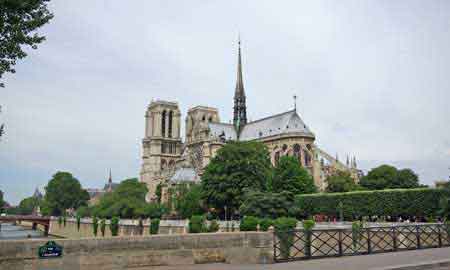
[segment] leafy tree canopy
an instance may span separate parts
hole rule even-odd
[[[175,208],[182,218],[189,218],[194,215],[202,215],[205,211],[202,202],[202,191],[200,185],[195,185],[188,187],[181,184],[177,193],[177,197],[175,205]]]
[[[145,184],[138,181],[136,177],[131,179],[127,179],[121,182],[115,190],[102,196],[98,204],[94,208],[94,214],[101,217],[106,217],[110,218],[114,216],[119,216],[122,218],[133,218],[143,214],[146,203],[145,200],[145,196],[148,190]]]
[[[253,191],[246,194],[245,199],[240,208],[241,215],[250,216],[254,216],[260,218],[270,218],[274,219],[280,217],[284,217],[289,216],[293,214],[291,211],[293,206],[294,198],[294,194],[290,192],[285,191],[280,193],[262,192],[258,191]]]
[[[48,210],[49,214],[54,215],[59,215],[63,214],[66,209],[74,208],[75,209],[83,205],[86,205],[89,199],[89,195],[86,190],[82,189],[81,185],[77,179],[73,177],[71,173],[65,172],[57,172],[48,183],[45,188],[46,192],[44,199],[44,205]]]
[[[206,167],[202,176],[202,184],[203,196],[207,205],[215,208],[221,211],[224,211],[225,206],[229,209],[231,213],[241,205],[245,191],[247,189],[261,191],[267,190],[268,182],[271,172],[271,165],[267,148],[261,142],[230,142],[218,150],[217,154]]]
[[[22,215],[31,215],[35,209],[36,208],[41,205],[41,200],[37,198],[32,196],[24,199],[20,202],[18,208],[18,212]]]
[[[373,190],[387,189],[404,188],[416,188],[420,186],[418,176],[410,169],[406,169],[398,170],[395,167],[387,165],[382,165],[371,170],[370,170],[368,174],[361,178],[360,185],[368,189]]]
[[[44,36],[38,34],[36,30],[43,26],[51,20],[53,16],[47,8],[47,3],[50,0],[0,0],[0,80],[5,72],[15,73],[14,66],[17,60],[27,57],[27,53],[23,50],[25,46],[29,46],[33,49],[37,49],[37,45],[46,39]],[[5,85],[0,81],[0,88]]]
[[[291,192],[295,194],[306,194],[318,192],[312,177],[307,170],[299,165],[297,158],[290,156],[284,156],[280,158],[280,159],[274,170],[273,177],[271,184],[272,191],[276,193],[286,191]]]
[[[353,179],[348,172],[339,171],[334,174],[329,176],[326,180],[327,184],[326,192],[332,193],[333,192],[345,192],[354,191],[360,189],[361,189],[361,187],[355,183]]]
[[[3,198],[3,193],[0,189],[0,210],[3,210],[3,208],[5,204],[4,197]]]

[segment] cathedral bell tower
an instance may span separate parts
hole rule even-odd
[[[239,38],[238,47],[238,59],[237,78],[235,91],[234,98],[234,109],[233,122],[236,129],[238,133],[247,122],[246,105],[246,98],[244,89],[242,72],[241,49],[241,43]]]
[[[177,102],[171,102],[158,100],[151,102],[147,109],[145,116],[145,136],[142,142],[143,143],[142,164],[140,175],[140,181],[146,183],[149,191],[147,199],[149,201],[155,198],[155,193],[157,185],[162,182],[165,176],[174,170],[176,161],[180,158],[182,145],[180,133],[180,120],[181,114]]]

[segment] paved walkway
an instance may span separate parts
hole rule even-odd
[[[450,248],[437,248],[433,249],[429,249],[410,251],[405,251],[388,253],[371,255],[352,256],[348,257],[330,258],[291,262],[287,263],[280,263],[268,265],[240,265],[218,264],[208,264],[199,265],[177,266],[151,267],[152,270],[240,270],[299,270],[303,269],[312,270],[349,270],[382,269],[388,267],[415,264],[419,264],[437,261],[450,260]],[[449,267],[441,269],[450,269]],[[146,270],[151,268],[142,268]]]

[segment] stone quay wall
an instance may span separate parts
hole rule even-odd
[[[116,237],[69,239],[52,239],[64,248],[62,258],[38,259],[38,248],[45,244],[48,240],[10,240],[0,241],[0,269],[17,270],[41,270],[45,269],[84,270],[94,270],[110,269],[114,270],[165,265],[184,265],[220,262],[234,264],[264,264],[273,262],[273,234],[266,232],[232,232],[228,233],[216,233],[194,234],[164,235]]]
[[[50,223],[49,234],[52,235],[67,238],[94,237],[92,223],[92,219],[88,218],[82,218],[80,225],[80,230],[78,230],[76,219],[72,218],[67,218],[65,227],[63,224],[59,224],[57,218],[52,218]],[[188,233],[188,220],[161,220],[158,234],[184,234]],[[133,236],[140,235],[140,229],[138,225],[138,220],[122,219],[119,223],[119,236]],[[239,231],[239,221],[219,221],[220,228],[219,232],[231,231],[232,224],[234,224],[234,231]],[[149,235],[149,228],[150,220],[143,220],[143,235]],[[106,222],[105,236],[111,236],[111,232],[109,226],[109,219]],[[97,237],[102,237],[101,234],[100,227],[99,225]]]

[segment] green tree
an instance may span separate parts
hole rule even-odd
[[[420,186],[418,176],[410,169],[406,169],[398,170],[394,167],[389,165],[382,165],[371,170],[370,170],[368,174],[361,178],[360,185],[370,190],[392,189],[399,188],[416,188]]]
[[[336,173],[331,175],[326,178],[327,185],[326,192],[332,193],[335,192],[345,192],[354,191],[360,189],[360,187],[356,184],[355,184],[354,180],[350,175],[348,172],[338,171]]]
[[[91,207],[87,206],[82,206],[78,208],[76,212],[80,217],[89,217],[93,214],[91,214],[92,210]]]
[[[108,193],[103,196],[93,210],[94,214],[103,217],[112,218],[110,217],[117,216],[123,218],[135,218],[144,215],[146,205],[145,196],[147,194],[148,190],[145,184],[140,182],[135,178],[127,179],[121,182],[118,186],[112,193]]]
[[[18,208],[21,215],[31,215],[36,208],[40,206],[40,202],[41,203],[39,199],[35,197],[30,197],[23,199],[19,204]]]
[[[397,172],[397,176],[393,182],[390,186],[390,188],[417,188],[420,186],[419,181],[418,175],[413,171],[412,170],[407,168],[407,169],[398,170]]]
[[[293,210],[294,195],[290,192],[285,192],[277,193],[265,192],[253,191],[246,194],[244,201],[239,209],[240,214],[247,216],[254,216],[260,218],[269,218],[274,219],[280,217],[292,216],[291,210]]]
[[[4,200],[4,195],[2,191],[0,189],[0,211],[3,211],[3,208],[6,202]]]
[[[178,194],[175,208],[182,218],[189,218],[194,215],[201,215],[205,212],[202,206],[202,191],[200,185],[194,185],[189,187],[181,186]]]
[[[46,192],[44,199],[49,210],[51,215],[60,215],[64,213],[66,209],[70,209],[71,208],[76,209],[81,206],[86,205],[89,199],[89,195],[86,190],[82,189],[82,188],[78,180],[72,176],[72,174],[65,172],[57,172],[49,182],[45,188]]]
[[[53,16],[47,8],[47,3],[50,0],[1,0],[0,3],[0,73],[0,80],[6,72],[15,73],[14,66],[17,60],[25,58],[27,54],[24,50],[25,46],[29,46],[33,49],[37,49],[37,45],[45,40],[44,36],[38,34],[37,30],[51,20]],[[5,85],[0,81],[0,88]]]
[[[205,202],[209,207],[213,207],[223,212],[226,206],[230,213],[239,208],[243,200],[244,194],[249,190],[256,190],[263,191],[267,190],[268,184],[268,180],[271,174],[271,165],[268,150],[261,142],[229,142],[225,146],[218,150],[217,154],[206,167],[202,176],[202,192]]]
[[[168,213],[168,208],[165,206],[161,204],[155,203],[151,202],[153,203],[146,203],[143,208],[138,209],[137,212],[139,217],[146,218],[150,218],[152,219],[156,218],[160,219],[164,214]]]
[[[312,177],[307,170],[300,166],[297,159],[291,156],[284,156],[280,158],[280,159],[276,167],[275,167],[271,184],[272,191],[277,193],[285,191],[291,192],[295,194],[306,194],[318,192]]]

